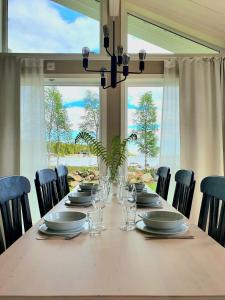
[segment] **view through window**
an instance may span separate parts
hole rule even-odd
[[[82,47],[85,46],[89,47],[91,52],[99,53],[100,49],[100,2],[95,0],[75,0],[71,1],[55,0],[8,0],[8,51],[21,53],[81,53]]]
[[[159,165],[160,138],[161,130],[161,116],[162,110],[163,86],[130,86],[127,91],[128,129],[128,135],[135,132],[137,135],[137,142],[128,144],[128,180],[131,182],[143,181],[153,189],[156,187],[155,176],[155,172]]]
[[[147,53],[156,54],[162,54],[185,53],[196,53],[205,54],[203,53],[214,54],[219,52],[215,50],[186,38],[162,28],[135,16],[128,14],[128,37],[127,35],[128,43],[128,53],[138,53],[140,49],[145,49]]]
[[[45,86],[45,107],[46,129],[46,138],[48,154],[48,164],[51,168],[57,165],[62,164],[67,166],[69,170],[69,183],[72,188],[82,181],[97,181],[99,176],[98,164],[97,157],[93,155],[92,150],[85,144],[75,144],[74,142],[75,138],[79,131],[86,131],[90,133],[95,137],[99,138],[100,124],[100,104],[99,87],[95,86]]]

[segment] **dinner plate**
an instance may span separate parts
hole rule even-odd
[[[43,234],[48,235],[55,235],[59,236],[72,235],[76,233],[83,232],[85,229],[85,225],[79,226],[81,227],[76,228],[76,230],[72,229],[74,230],[61,230],[59,231],[50,229],[45,225],[47,224],[41,224],[39,227],[38,231]]]
[[[145,203],[141,203],[137,202],[137,206],[140,208],[161,208],[163,207],[162,204],[161,200],[159,200],[155,202]]]
[[[92,205],[92,202],[91,201],[82,203],[71,202],[70,200],[65,200],[65,205],[69,207],[88,207]]]
[[[68,198],[71,202],[76,203],[86,203],[91,202],[91,193],[90,191],[87,191],[83,192],[75,192],[68,194]]]
[[[189,228],[187,224],[182,224],[177,227],[178,228],[171,229],[167,229],[159,230],[148,227],[145,224],[142,220],[140,220],[136,222],[136,228],[141,231],[149,234],[158,235],[172,235],[181,234],[185,233],[188,229]]]
[[[137,196],[137,202],[141,204],[148,204],[153,203],[153,204],[158,202],[159,200],[159,196],[157,194],[153,193],[141,192],[143,193],[138,193]]]

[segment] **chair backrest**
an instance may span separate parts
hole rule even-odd
[[[192,204],[193,197],[195,186],[194,172],[190,170],[180,170],[176,172],[175,177],[176,184],[174,196],[172,205],[180,212],[188,218],[190,217],[190,215]]]
[[[166,167],[160,167],[157,171],[158,179],[157,183],[156,192],[158,194],[165,200],[167,200],[168,193],[170,181],[171,176],[170,172],[170,168]]]
[[[56,166],[55,170],[57,178],[57,186],[58,192],[60,199],[64,198],[69,192],[69,186],[67,177],[68,173],[68,170],[66,166],[61,165],[57,167]]]
[[[40,213],[41,217],[42,217],[59,202],[59,198],[58,196],[56,180],[57,180],[55,171],[51,169],[43,169],[36,172],[35,180],[35,184],[38,201]]]
[[[0,178],[0,206],[2,218],[4,239],[5,239],[5,247],[7,248],[15,242],[18,238],[22,236],[24,226],[24,231],[26,231],[32,226],[32,222],[29,203],[28,196],[29,191],[30,193],[30,183],[26,177],[20,176],[12,176],[8,177]],[[1,245],[3,239],[1,235],[0,241]],[[2,246],[0,250],[4,250]]]
[[[203,179],[200,186],[201,191],[203,194],[198,223],[198,225],[201,229],[205,231],[208,225],[208,234],[223,246],[225,246],[225,177],[221,176],[210,176]]]

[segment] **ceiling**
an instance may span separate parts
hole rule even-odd
[[[126,0],[126,4],[127,9],[134,12],[140,16],[148,18],[149,20],[158,24],[164,25],[171,29],[174,29],[175,31],[182,32],[201,41],[204,41],[209,44],[214,45],[220,48],[225,48],[225,0]]]

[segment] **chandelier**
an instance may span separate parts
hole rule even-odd
[[[103,25],[104,43],[104,47],[106,51],[111,58],[111,67],[109,71],[104,67],[98,70],[88,69],[88,63],[89,63],[88,59],[90,52],[88,47],[82,47],[83,63],[83,67],[86,72],[92,72],[101,74],[101,86],[105,89],[110,88],[108,87],[115,88],[120,83],[126,80],[129,74],[139,74],[143,73],[144,69],[144,63],[146,56],[146,51],[142,49],[139,52],[139,71],[135,72],[129,70],[129,66],[130,56],[126,53],[123,52],[123,46],[119,45],[120,46],[115,47],[115,22],[113,19],[113,30],[112,39],[113,37],[112,46],[112,53],[110,53],[109,48],[109,29],[107,25]],[[106,74],[111,74],[111,80],[109,85],[106,84]],[[123,75],[123,79],[119,80],[117,75]]]

